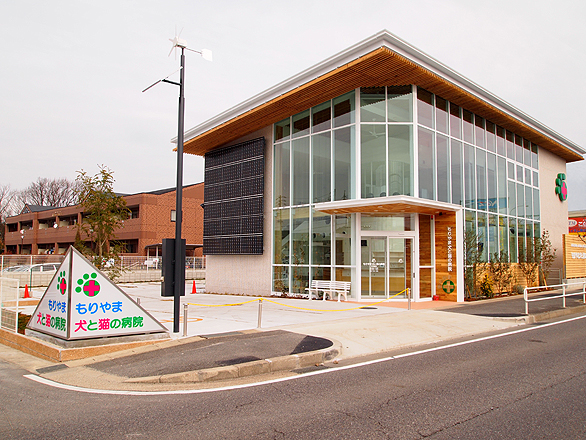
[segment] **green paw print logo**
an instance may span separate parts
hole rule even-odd
[[[65,271],[61,271],[58,276],[58,281],[57,288],[63,296],[65,294],[67,287],[66,273]]]
[[[567,186],[565,182],[566,176],[564,173],[560,173],[557,175],[556,182],[555,180],[556,184],[555,192],[558,196],[560,200],[560,201],[564,202],[567,198]]]
[[[93,297],[97,296],[100,290],[100,284],[96,281],[97,273],[93,273],[89,274],[85,273],[80,279],[76,280],[78,285],[75,289],[76,292],[79,293],[83,292],[87,297]]]

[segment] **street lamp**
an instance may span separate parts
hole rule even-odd
[[[20,230],[21,238],[21,244],[20,253],[22,256],[23,252],[23,248],[24,232],[25,232],[24,229],[22,229]]]
[[[181,48],[180,63],[180,78],[179,83],[167,79],[173,74],[157,81],[142,91],[144,92],[161,82],[168,83],[179,86],[178,126],[177,145],[177,175],[176,192],[175,237],[174,252],[175,258],[173,282],[174,288],[174,317],[173,332],[178,334],[180,325],[180,297],[185,288],[184,265],[180,263],[184,261],[183,247],[181,239],[182,219],[183,160],[184,126],[184,108],[185,104],[184,93],[184,83],[185,61],[184,51],[187,50],[198,53],[206,60],[212,61],[212,52],[206,49],[199,51],[187,48],[187,42],[176,35],[171,41],[173,45],[170,53],[178,48]]]

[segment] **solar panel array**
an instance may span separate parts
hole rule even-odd
[[[240,254],[259,255],[263,253],[264,166],[264,153],[265,141],[263,137],[229,147],[207,153],[205,157],[204,226],[203,242],[205,255]]]

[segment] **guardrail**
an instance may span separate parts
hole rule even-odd
[[[562,298],[563,309],[566,307],[566,297],[573,296],[582,295],[582,299],[583,303],[586,303],[586,282],[580,282],[578,283],[565,283],[556,285],[546,286],[529,287],[525,287],[524,292],[525,310],[525,314],[528,315],[529,313],[529,303],[532,302],[549,300],[554,299]],[[555,289],[557,288],[562,288],[562,294],[544,297],[535,298],[529,299],[529,290],[546,289]],[[572,287],[570,286],[577,286],[575,287],[581,286],[581,291],[571,293],[567,293],[567,289]]]

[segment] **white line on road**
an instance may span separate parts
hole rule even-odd
[[[324,369],[289,377],[282,378],[253,383],[206,389],[188,390],[156,391],[141,391],[107,390],[86,388],[63,384],[32,374],[23,375],[29,379],[53,387],[72,391],[96,394],[143,396],[194,394],[225,391],[240,389],[294,380],[310,376],[325,374],[389,361],[397,359],[419,355],[446,349],[489,340],[545,328],[551,326],[562,324],[586,318],[586,315],[564,320],[516,330],[500,334],[483,337],[416,351],[339,367]]]

